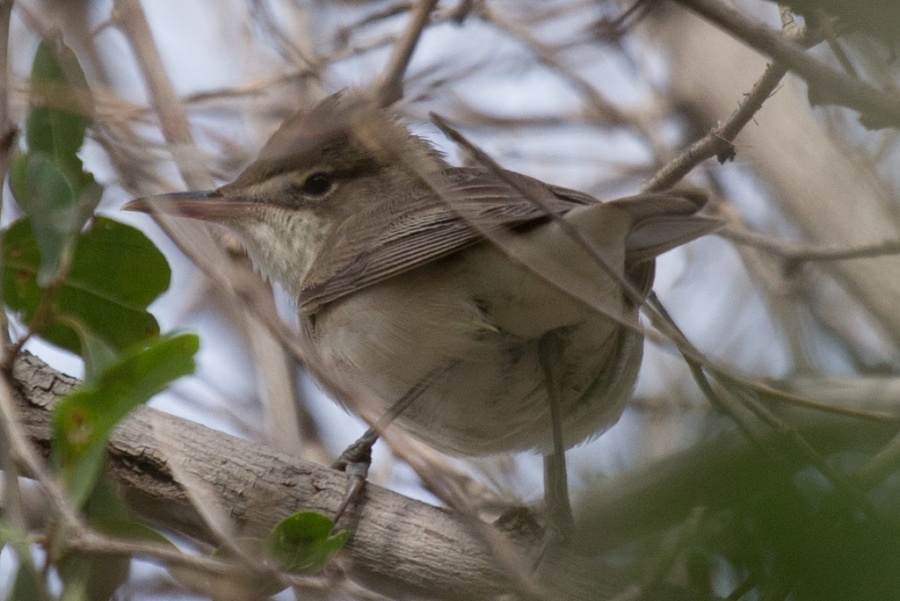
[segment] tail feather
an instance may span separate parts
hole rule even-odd
[[[720,228],[723,224],[722,220],[697,214],[707,205],[708,195],[701,190],[687,189],[655,194],[644,194],[615,200],[608,203],[629,213],[632,218],[632,227],[626,238],[626,263],[633,265],[652,259],[665,252]]]

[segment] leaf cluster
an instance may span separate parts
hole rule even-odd
[[[51,464],[70,504],[96,532],[116,538],[170,545],[164,537],[137,521],[118,498],[105,474],[107,441],[111,432],[132,410],[166,388],[174,380],[194,372],[199,340],[196,335],[183,333],[161,335],[159,324],[147,307],[169,287],[171,271],[164,256],[141,231],[120,222],[94,213],[104,190],[78,157],[90,127],[93,102],[87,80],[74,53],[58,40],[44,39],[37,48],[31,70],[30,105],[21,146],[13,158],[8,182],[23,216],[2,229],[0,242],[2,301],[9,313],[16,316],[26,330],[11,344],[4,367],[8,372],[15,355],[33,335],[82,357],[85,367],[84,384],[61,400],[54,409]],[[2,524],[0,542],[11,547],[20,562],[8,598],[23,601],[51,599],[50,574],[55,571],[62,583],[61,599],[109,599],[129,577],[130,557],[113,553],[86,553],[68,545],[67,528],[74,526],[61,520],[38,537],[15,524]],[[346,533],[331,536],[332,522],[320,515],[304,513],[292,516],[274,529],[264,548],[276,560],[277,568],[296,573],[308,573],[319,569],[343,544]],[[46,565],[38,566],[31,551],[38,540],[46,548]]]

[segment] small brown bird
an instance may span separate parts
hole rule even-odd
[[[719,221],[698,215],[707,197],[697,190],[640,195],[602,203],[587,194],[547,184],[516,173],[476,167],[450,167],[431,146],[364,99],[336,95],[289,118],[273,135],[256,159],[236,180],[213,191],[178,193],[131,201],[126,209],[166,212],[224,224],[235,232],[260,270],[283,284],[297,301],[303,337],[315,355],[307,360],[312,371],[332,394],[352,407],[376,405],[383,413],[404,397],[410,401],[395,422],[434,447],[454,454],[473,455],[536,449],[547,455],[548,484],[566,498],[550,509],[560,523],[570,522],[562,451],[605,430],[618,419],[633,389],[641,360],[643,339],[636,315],[653,282],[655,256],[718,228]]]

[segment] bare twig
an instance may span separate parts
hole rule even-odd
[[[395,45],[393,53],[384,72],[375,88],[375,97],[379,106],[384,107],[389,106],[403,97],[402,81],[414,50],[428,22],[432,12],[437,4],[437,0],[419,0],[412,14],[406,30]]]
[[[835,261],[870,258],[900,254],[900,240],[888,240],[878,243],[849,246],[826,245],[816,245],[788,242],[750,231],[730,226],[719,232],[722,236],[732,240],[737,243],[752,246],[775,254],[783,258],[788,264],[797,264],[806,262]]]
[[[813,102],[844,105],[861,113],[861,121],[869,128],[900,127],[900,97],[893,93],[880,90],[857,78],[832,68],[808,54],[803,48],[746,16],[740,11],[718,0],[677,0],[683,5],[704,17],[759,51],[769,55],[803,78],[810,87],[810,97]]]
[[[734,139],[760,109],[775,90],[787,72],[787,66],[779,61],[768,66],[763,74],[740,104],[726,121],[709,132],[702,138],[683,150],[659,170],[644,184],[643,189],[647,191],[665,190],[676,184],[695,167],[705,160],[714,156],[718,157],[720,162],[732,159],[734,154],[733,143]],[[789,39],[804,40],[804,33],[796,28],[792,21],[785,21],[785,29],[790,32]]]

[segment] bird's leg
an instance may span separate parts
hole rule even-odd
[[[334,524],[338,522],[346,510],[358,497],[366,480],[371,463],[372,449],[379,436],[378,431],[374,428],[370,428],[356,441],[344,450],[336,461],[330,467],[347,473],[349,477],[341,503],[335,515]]]
[[[544,541],[535,566],[539,563],[549,546],[569,540],[574,528],[574,520],[569,499],[565,458],[565,448],[562,429],[561,402],[561,380],[558,373],[563,353],[563,341],[557,332],[550,332],[541,339],[539,345],[539,356],[544,373],[550,412],[552,443],[552,453],[544,456],[545,505],[547,509],[547,528]]]
[[[544,457],[545,503],[547,507],[549,533],[550,537],[560,542],[568,541],[574,529],[574,520],[568,493],[567,472],[564,454],[560,452],[555,452]]]
[[[448,370],[457,361],[452,361],[434,369],[411,388],[369,429],[356,441],[347,448],[331,466],[348,474],[349,478],[343,498],[334,518],[334,524],[338,522],[346,510],[358,497],[366,480],[371,463],[371,451],[380,434],[428,388],[434,380]]]

